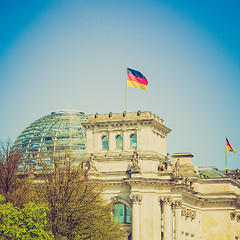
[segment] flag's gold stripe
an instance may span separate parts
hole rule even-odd
[[[138,87],[144,90],[147,90],[147,85],[142,84],[134,81],[129,81],[128,79],[127,84],[127,86],[136,87]]]

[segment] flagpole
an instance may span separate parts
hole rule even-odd
[[[127,64],[126,67],[126,71],[125,69],[126,75],[126,112],[128,112],[128,92],[127,79]]]
[[[227,149],[226,145],[227,141],[227,137],[225,137],[225,161],[226,173],[228,169],[227,158]]]
[[[227,159],[227,149],[224,151],[226,151],[225,160],[226,168],[226,172],[228,170]],[[225,146],[225,148],[226,148],[226,147]]]

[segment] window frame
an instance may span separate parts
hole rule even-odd
[[[121,134],[118,134],[115,139],[116,141],[116,149],[123,149],[123,138]],[[121,137],[121,139],[118,138]]]
[[[127,224],[127,225],[131,224],[132,220],[131,219],[131,211],[129,207],[125,204],[121,202],[116,202],[115,204],[114,202],[113,211],[113,218],[116,223],[123,224]],[[123,214],[122,216],[120,215],[121,218],[119,222],[119,219],[118,221],[115,214],[116,210],[115,206],[117,205],[120,205],[122,208],[122,214]],[[120,211],[120,208],[119,209]]]
[[[109,150],[109,139],[107,135],[103,135],[101,139],[102,141],[102,150]]]
[[[129,140],[130,138],[130,148],[135,149],[137,149],[137,134],[133,133],[132,135],[131,133]],[[134,140],[133,137],[133,136],[135,136]]]

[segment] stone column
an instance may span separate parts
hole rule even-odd
[[[93,148],[92,152],[94,152],[94,153],[99,151],[97,144],[97,139],[98,135],[97,137],[97,131],[96,133],[93,129]],[[101,141],[101,140],[102,139],[98,140]]]
[[[138,128],[137,129],[137,133],[136,131],[137,139],[137,146],[136,150],[142,150],[142,139],[141,134],[142,130]]]
[[[93,142],[94,131],[91,129],[87,129],[86,132],[86,152],[89,153],[93,153],[93,148],[94,140]]]
[[[124,129],[123,132],[123,151],[128,151],[129,150],[130,140],[129,142],[130,132]]]
[[[163,240],[168,240],[173,239],[173,223],[172,206],[172,202],[170,197],[165,197],[167,198],[162,199],[163,209]]]
[[[93,153],[99,152],[102,148],[102,143],[101,134],[97,131],[93,130]]]
[[[197,215],[196,211],[192,210],[191,213],[192,228],[191,229],[191,237],[195,239],[197,239],[197,234],[196,227],[197,229],[196,223],[197,225],[196,216]]]
[[[182,228],[182,238],[184,239],[185,234],[186,230],[186,220],[185,213],[185,209],[182,208],[181,213]]]
[[[175,240],[181,240],[182,238],[182,226],[181,211],[181,203],[182,205],[181,201],[176,201],[174,205],[175,209]]]
[[[236,227],[236,233],[237,237],[240,237],[240,227],[239,229],[240,221],[240,215],[237,215],[236,220],[237,220]]]
[[[140,205],[143,197],[138,194],[135,195],[131,195],[130,197],[132,201],[132,240],[140,240]]]
[[[116,147],[116,140],[114,134],[115,136],[114,132],[111,131],[110,130],[108,135],[109,137],[109,151],[114,151]]]
[[[153,204],[153,240],[160,240],[161,238],[161,208],[159,198],[156,196],[155,196]]]
[[[201,231],[201,219],[200,214],[201,214],[199,210],[196,215],[196,240],[199,240],[200,239]]]
[[[186,239],[198,239],[197,227],[196,224],[197,224],[196,219],[196,211],[194,210],[189,209],[185,208],[182,208],[182,221],[184,225],[183,230],[184,228],[184,232],[183,232]]]

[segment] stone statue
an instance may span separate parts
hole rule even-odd
[[[168,172],[168,168],[170,164],[169,161],[169,152],[162,161],[161,159],[160,162],[158,166],[158,172]]]
[[[131,172],[140,172],[140,168],[138,164],[139,164],[139,159],[138,154],[135,150],[132,160],[132,164],[133,168],[132,167]]]
[[[180,163],[178,158],[173,167],[172,173],[173,172],[176,176],[180,176]]]
[[[158,166],[158,172],[162,172],[166,170],[165,167],[165,165],[163,161],[160,161],[159,165]]]
[[[88,160],[86,164],[86,165],[88,169],[88,170],[97,171],[97,169],[94,162],[95,157],[92,153]]]

